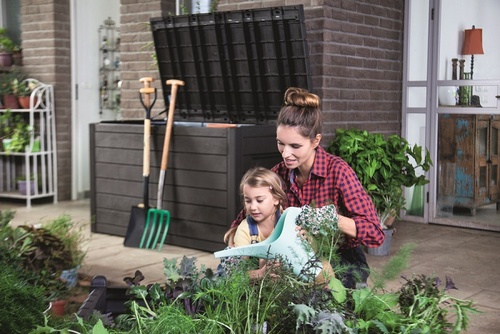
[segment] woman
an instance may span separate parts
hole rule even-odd
[[[369,247],[376,247],[382,244],[384,236],[372,202],[370,198],[363,188],[352,168],[343,160],[326,152],[320,145],[323,121],[319,97],[303,89],[292,87],[285,92],[284,99],[284,105],[281,109],[277,119],[277,146],[284,160],[272,168],[285,182],[289,206],[301,207],[305,205],[311,205],[318,207],[333,203],[336,207],[339,214],[339,227],[345,234],[345,241],[339,251],[341,265],[347,265],[345,273],[339,273],[345,286],[349,288],[354,288],[360,283],[365,284],[369,274],[369,269],[362,245]],[[240,213],[236,220],[232,223],[232,227],[237,226],[244,219],[244,214]]]

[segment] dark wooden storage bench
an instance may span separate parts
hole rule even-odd
[[[171,223],[166,242],[168,244],[207,251],[216,251],[224,248],[223,236],[241,208],[239,190],[240,179],[246,170],[257,165],[270,168],[281,160],[276,145],[275,125],[244,126],[232,128],[211,128],[196,126],[184,126],[174,125],[163,197],[163,209],[171,212]],[[131,207],[143,202],[142,198],[143,180],[142,174],[143,156],[143,122],[103,122],[90,125],[91,169],[91,208],[93,232],[125,236],[130,217]],[[156,207],[157,188],[165,126],[153,124],[151,143],[151,167],[149,193],[150,207]]]
[[[96,311],[100,312],[102,314],[109,314],[113,317],[125,313],[125,303],[132,298],[127,295],[128,288],[123,286],[117,287],[108,286],[106,276],[98,275],[93,278],[91,282],[89,294],[78,310],[77,315],[87,321],[91,315]],[[144,302],[136,299],[139,304],[144,305]]]

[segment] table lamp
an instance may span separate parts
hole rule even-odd
[[[464,41],[462,51],[462,55],[471,55],[471,64],[470,79],[473,79],[474,55],[479,54],[484,54],[482,43],[482,29],[476,29],[473,24],[472,29],[465,29]]]

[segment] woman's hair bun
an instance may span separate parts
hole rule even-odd
[[[289,106],[295,106],[303,108],[319,108],[320,104],[320,99],[316,94],[310,93],[306,90],[301,88],[291,87],[287,89],[284,95],[284,105]]]

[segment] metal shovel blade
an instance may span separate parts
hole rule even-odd
[[[143,233],[146,219],[147,210],[143,207],[136,206],[132,206],[130,218],[129,223],[125,237],[124,242],[124,246],[129,247],[139,247],[141,241],[141,237]]]
[[[141,239],[139,248],[154,249],[158,243],[158,251],[160,251],[163,246],[168,230],[170,222],[170,212],[166,210],[153,209],[149,209],[143,233]]]

